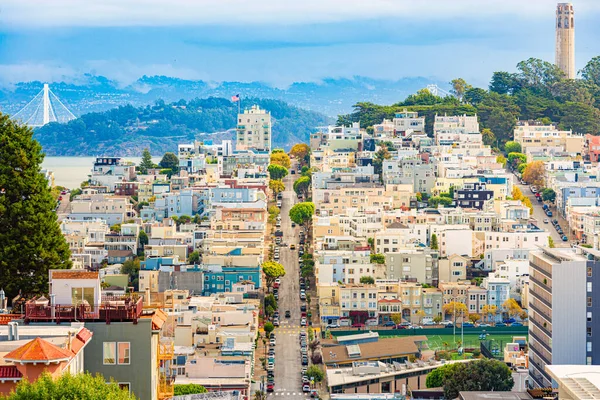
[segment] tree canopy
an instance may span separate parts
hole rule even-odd
[[[290,209],[289,214],[290,219],[294,222],[300,225],[303,225],[310,221],[315,212],[315,207],[314,203],[310,202],[302,202],[296,204]]]
[[[283,192],[285,190],[285,186],[283,182],[280,180],[275,179],[271,179],[270,181],[269,179],[269,187],[273,192],[274,196],[275,196],[279,193]]]
[[[179,161],[177,157],[174,153],[170,152],[166,152],[159,163],[160,168],[170,169],[174,172],[178,171],[179,165]]]
[[[444,397],[450,399],[457,398],[460,391],[510,391],[514,384],[511,371],[506,364],[500,361],[484,358],[478,360],[466,363],[456,363],[444,365],[434,370],[427,378],[426,383],[427,387],[443,387],[444,391]]]
[[[361,276],[360,279],[360,283],[363,284],[374,284],[375,282],[374,278],[370,276]]]
[[[197,384],[189,383],[191,384],[180,384],[174,385],[174,396],[180,396],[192,394],[200,394],[209,392],[204,386]]]
[[[267,169],[269,173],[270,177],[270,179],[280,180],[284,178],[284,177],[288,175],[288,169],[278,164],[270,164]]]
[[[281,277],[285,275],[285,270],[282,264],[274,261],[267,261],[262,263],[262,269],[267,281],[267,287],[270,287],[275,280],[276,279]]]
[[[0,114],[0,287],[5,290],[8,299],[12,299],[21,289],[24,294],[31,295],[48,293],[48,270],[53,269],[71,268],[69,247],[60,230],[55,211],[56,202],[52,196],[48,181],[41,172],[41,165],[44,158],[40,144],[33,137],[33,131],[10,120],[8,116]]]
[[[139,165],[139,170],[140,174],[147,174],[148,170],[155,167],[155,165],[152,161],[152,157],[150,152],[148,148],[145,148],[142,153],[142,157],[141,161]]]
[[[376,264],[385,264],[385,256],[382,254],[371,254],[370,257],[370,262]]]
[[[294,156],[297,159],[303,164],[308,162],[308,160],[307,159],[310,153],[310,148],[307,144],[303,143],[298,143],[293,146],[290,151],[290,155]]]
[[[288,169],[291,167],[291,162],[290,158],[286,153],[282,152],[274,152],[271,154],[270,163],[272,164],[279,165]]]
[[[46,400],[50,399],[73,400],[95,400],[99,399],[112,400],[134,400],[137,398],[127,390],[120,388],[116,382],[107,383],[104,377],[100,375],[93,376],[88,373],[74,375],[68,374],[64,374],[54,378],[46,372],[33,382],[30,382],[24,379],[18,383],[15,390],[6,397],[0,397],[7,400]]]
[[[299,179],[294,182],[293,187],[294,191],[298,194],[307,194],[311,184],[311,177],[309,176],[301,176]]]
[[[523,172],[523,179],[529,184],[540,188],[544,187],[545,171],[544,161],[534,161],[528,164],[527,164]]]

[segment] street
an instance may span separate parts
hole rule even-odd
[[[299,227],[292,228],[289,213],[290,208],[298,201],[293,188],[293,182],[299,175],[289,175],[284,178],[285,188],[283,195],[281,213],[281,229],[283,233],[283,242],[286,246],[280,246],[280,262],[284,267],[287,274],[281,279],[280,294],[278,306],[281,317],[281,326],[275,329],[276,338],[275,377],[275,392],[268,396],[282,396],[287,399],[306,398],[308,393],[302,393],[301,382],[301,367],[299,333],[304,328],[300,328],[300,298],[298,252],[298,237]],[[288,309],[291,313],[291,318],[285,318],[285,313]],[[295,251],[288,248],[292,244],[296,245]],[[293,163],[292,168],[296,168]]]
[[[563,242],[561,237],[551,223],[545,224],[544,219],[552,220],[557,219],[564,232],[569,236],[569,231],[567,222],[556,212],[556,208],[552,206],[551,210],[553,213],[553,217],[547,217],[542,207],[543,203],[538,203],[538,202],[535,196],[531,191],[529,185],[523,185],[513,174],[513,184],[519,188],[523,194],[529,198],[533,206],[533,213],[532,217],[537,220],[538,227],[549,231],[556,247],[569,247],[571,242]]]

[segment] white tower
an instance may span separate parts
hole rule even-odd
[[[575,58],[575,41],[574,18],[574,12],[572,3],[558,3],[556,13],[556,46],[555,63],[565,74],[566,78],[573,79],[576,77]]]

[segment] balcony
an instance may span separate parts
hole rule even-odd
[[[101,305],[77,304],[61,305],[37,304],[35,299],[28,301],[25,306],[25,314],[24,323],[34,322],[55,322],[58,324],[62,322],[105,322],[109,324],[112,322],[132,322],[136,324],[142,313],[143,307],[143,297],[135,295],[131,296],[103,296]]]
[[[162,400],[172,398],[174,395],[174,384],[175,376],[171,375],[171,366],[174,356],[174,342],[169,338],[162,338],[159,342],[157,356],[159,364],[158,398]]]

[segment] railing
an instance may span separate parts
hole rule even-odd
[[[160,374],[159,378],[158,387],[158,398],[162,400],[163,399],[168,399],[174,397],[174,383],[175,377],[166,376],[165,374]]]
[[[20,314],[0,314],[0,325],[8,325],[8,323],[15,319],[22,319],[24,315]]]
[[[103,321],[107,323],[121,321],[132,321],[136,324],[142,312],[143,308],[143,298],[126,298],[116,297],[109,300],[107,298],[103,299],[103,303],[99,305],[78,304],[76,305],[54,305],[36,304],[34,299],[25,305],[25,324],[33,321],[54,322],[58,323],[62,322],[85,321]]]
[[[172,360],[174,357],[174,342],[170,340],[168,341],[163,341],[159,342],[158,347],[158,356],[159,360]]]

